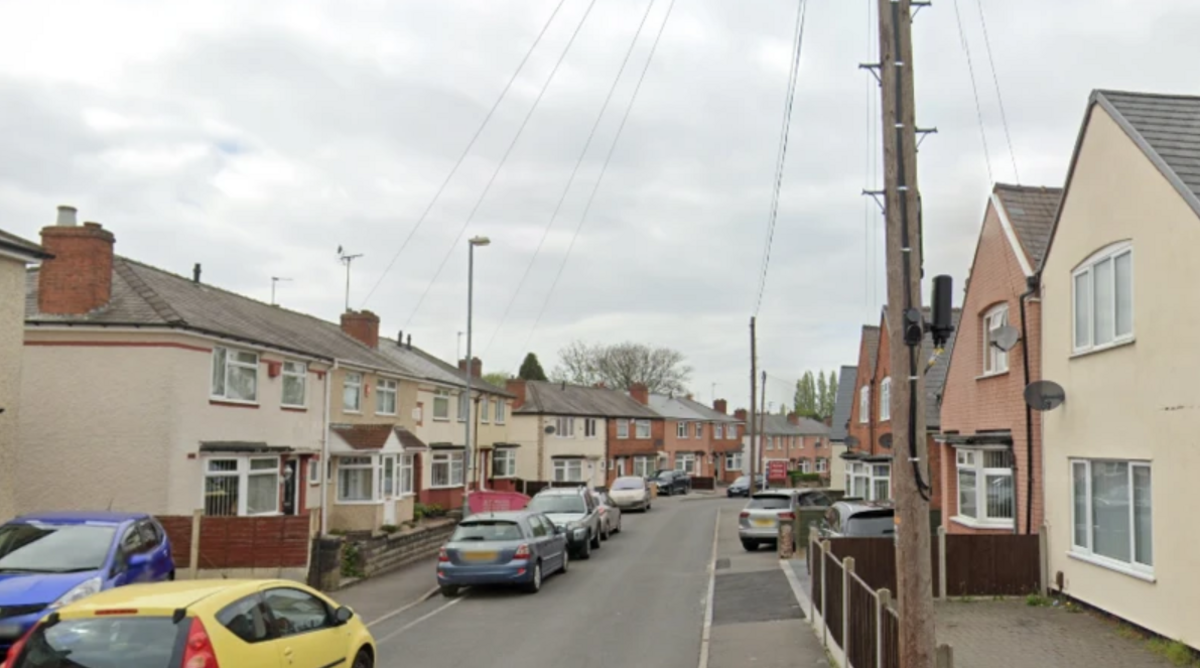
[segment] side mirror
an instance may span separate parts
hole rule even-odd
[[[126,558],[125,562],[128,567],[141,567],[147,565],[150,561],[149,555],[145,553],[136,554],[130,555]]]
[[[335,612],[335,620],[338,625],[344,625],[353,618],[354,614],[350,608],[346,606],[340,606]]]

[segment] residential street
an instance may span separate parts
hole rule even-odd
[[[810,630],[800,625],[798,609],[772,551],[746,555],[736,539],[736,516],[744,502],[694,496],[658,500],[650,514],[625,514],[622,533],[614,537],[588,561],[572,561],[569,573],[550,578],[537,596],[503,590],[467,591],[454,600],[437,596],[372,625],[379,647],[381,668],[416,665],[437,666],[488,665],[497,668],[565,664],[583,667],[646,665],[668,668],[743,666],[752,656],[756,666],[827,665]],[[701,642],[714,553],[714,530],[721,510],[721,548],[716,555],[716,588],[712,640],[707,663],[701,664]],[[345,601],[352,606],[369,592],[370,582],[346,591]],[[434,583],[431,567],[427,585]]]

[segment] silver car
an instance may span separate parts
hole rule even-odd
[[[606,540],[612,535],[621,532],[621,519],[622,511],[605,492],[597,491],[592,491],[599,505],[599,510],[604,528],[601,535],[602,539]]]
[[[635,510],[650,511],[652,503],[652,494],[646,479],[639,476],[627,476],[617,478],[612,485],[608,493],[608,497],[615,506],[622,510]]]
[[[777,542],[780,521],[794,521],[797,502],[797,491],[792,489],[778,489],[756,493],[739,514],[739,537],[746,551],[756,551],[761,544]]]

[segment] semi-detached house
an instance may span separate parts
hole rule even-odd
[[[748,434],[744,437],[746,452],[755,452],[762,462],[761,470],[756,467],[757,474],[765,474],[771,461],[784,461],[786,470],[820,474],[824,479],[829,477],[831,449],[829,441],[830,428],[821,422],[808,418],[802,418],[793,412],[787,415],[771,414],[756,416],[757,421],[754,448],[750,448],[750,438]],[[745,409],[739,409],[735,414],[739,419],[746,420]]]
[[[741,448],[738,419],[725,413],[727,402],[723,400],[714,400],[714,408],[710,408],[688,397],[676,397],[658,394],[644,394],[631,392],[636,401],[645,397],[650,408],[664,418],[664,463],[666,467],[686,472],[695,477],[707,477],[730,481],[740,474],[740,458],[735,461],[728,457],[732,454],[740,454]],[[737,467],[730,473],[730,463]]]

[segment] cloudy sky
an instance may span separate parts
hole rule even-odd
[[[494,243],[476,254],[476,346],[487,371],[515,370],[526,350],[536,350],[548,369],[565,343],[634,340],[681,349],[695,368],[692,389],[703,400],[715,392],[742,406],[748,398],[748,319],[754,312],[789,65],[797,0],[676,0],[623,0],[567,0],[459,170],[414,235],[415,225],[560,0],[238,1],[48,1],[0,5],[0,227],[33,239],[62,203],[115,231],[119,253],[184,275],[200,261],[206,282],[268,300],[272,275],[294,279],[279,286],[279,302],[335,321],[343,306],[344,273],[335,249],[364,254],[353,266],[351,306],[376,310],[389,337],[403,327],[419,345],[452,360],[465,321],[467,237],[483,233]],[[1200,5],[1192,0],[940,0],[920,13],[915,27],[918,121],[939,128],[920,151],[928,273],[965,278],[991,180],[1015,182],[1014,160],[1023,184],[1060,185],[1090,89],[1195,93],[1196,28],[1200,25]],[[767,386],[770,401],[791,400],[790,382],[804,371],[854,363],[860,324],[874,322],[883,297],[882,228],[874,207],[858,193],[871,186],[877,90],[857,64],[872,60],[871,0],[811,0],[766,293],[758,315],[761,363],[777,379]],[[648,19],[557,218],[552,214],[648,6]],[[588,216],[582,213],[664,17],[662,37]],[[481,195],[576,29],[578,34],[486,196]],[[1009,153],[980,20],[982,3],[1013,147]],[[990,164],[984,151],[958,20],[973,58]]]

